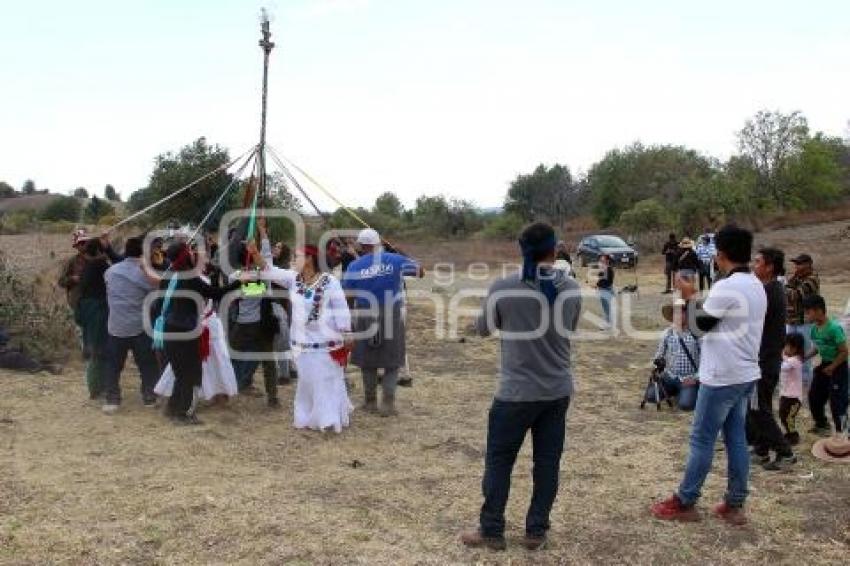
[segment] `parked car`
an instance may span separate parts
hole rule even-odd
[[[612,266],[632,268],[637,266],[639,255],[637,251],[620,237],[611,235],[591,235],[582,239],[578,247],[577,253],[581,266],[585,266],[598,262],[599,257],[604,254],[610,256]]]

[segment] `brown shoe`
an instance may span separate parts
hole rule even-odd
[[[539,536],[535,536],[527,534],[523,538],[521,542],[523,547],[530,551],[535,551],[544,549],[547,543],[547,539],[546,535]]]
[[[481,534],[480,529],[467,531],[461,534],[460,539],[463,545],[470,548],[486,548],[497,551],[505,551],[507,546],[504,537],[486,537]]]
[[[722,519],[728,523],[735,526],[742,526],[747,524],[748,520],[742,508],[738,507],[732,507],[724,502],[713,506],[713,512],[717,517]]]

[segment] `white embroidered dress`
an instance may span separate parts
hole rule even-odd
[[[311,285],[306,285],[296,271],[268,266],[261,274],[262,278],[288,289],[292,307],[292,319],[290,331],[290,342],[299,377],[297,381],[294,405],[294,427],[321,430],[332,428],[337,432],[348,426],[353,407],[348,398],[343,367],[331,357],[330,352],[343,346],[343,333],[351,330],[351,318],[342,288],[338,280],[330,274],[323,274]]]

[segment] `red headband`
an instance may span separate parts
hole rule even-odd
[[[319,253],[317,247],[313,245],[306,245],[301,248],[298,251],[306,256],[319,257]]]
[[[181,270],[185,265],[191,258],[191,252],[188,246],[184,244],[181,248],[177,256],[171,264],[172,270]]]

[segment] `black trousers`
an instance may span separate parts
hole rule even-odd
[[[828,428],[828,424],[825,409],[828,400],[835,429],[840,430],[842,419],[846,418],[848,403],[848,364],[845,362],[836,368],[831,376],[827,375],[823,370],[829,363],[823,363],[815,369],[813,379],[809,393],[809,407],[816,425],[821,428]]]
[[[762,366],[762,377],[757,383],[757,407],[748,411],[747,426],[749,434],[757,454],[767,455],[771,449],[779,455],[787,456],[792,453],[790,445],[781,430],[774,416],[773,409],[773,396],[779,380],[779,368],[768,367]]]
[[[673,263],[667,262],[665,264],[666,287],[665,291],[671,291],[673,288],[673,278],[675,271],[675,267]]]
[[[802,404],[799,399],[787,397],[780,397],[779,410],[779,417],[786,434],[786,438],[791,443],[799,440],[799,433],[797,430],[796,419]]]
[[[193,388],[202,385],[202,364],[199,349],[199,339],[191,340],[165,341],[165,348],[166,357],[171,366],[175,376],[175,381],[172,394],[167,405],[167,414],[171,416],[185,416],[189,414],[192,407],[193,393]]]
[[[530,429],[533,442],[533,494],[526,518],[526,533],[533,536],[543,536],[550,527],[549,516],[558,491],[561,456],[563,452],[566,433],[566,414],[570,397],[547,401],[513,402],[494,400],[489,415],[485,469],[482,485],[484,500],[480,515],[480,530],[483,535],[489,537],[500,537],[504,536],[505,522],[504,514],[509,495],[512,471],[518,453]]]

